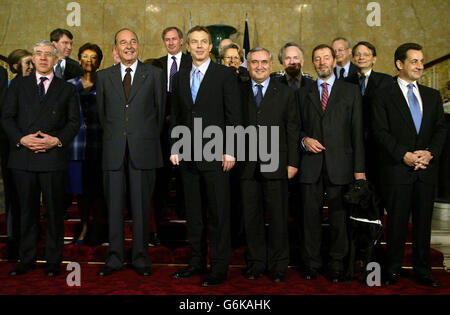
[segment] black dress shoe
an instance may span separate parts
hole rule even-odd
[[[244,277],[249,280],[255,280],[259,278],[261,274],[261,272],[259,272],[253,269],[249,269],[244,272]]]
[[[150,232],[149,246],[154,246],[156,247],[161,245],[161,242],[157,233],[156,232],[152,232],[151,234]]]
[[[188,266],[188,267],[180,271],[175,273],[172,277],[176,279],[184,279],[192,277],[196,275],[200,275],[205,274],[207,273],[207,269],[192,267],[193,266]]]
[[[276,272],[272,274],[271,279],[272,281],[276,283],[283,282],[285,281],[285,273],[283,272]]]
[[[414,277],[416,282],[421,285],[435,288],[439,287],[438,283],[434,280],[432,276],[416,276]]]
[[[37,267],[33,264],[27,264],[29,265],[21,264],[20,263],[8,274],[11,276],[17,276],[25,274],[30,271],[35,269]]]
[[[344,281],[344,277],[342,272],[338,271],[331,271],[330,274],[330,281],[333,283],[337,283],[342,282]]]
[[[210,275],[202,282],[202,286],[206,287],[217,286],[224,283],[226,280],[226,276]]]
[[[314,280],[316,279],[318,274],[316,270],[311,268],[309,268],[304,271],[303,279],[304,278],[306,280]]]
[[[388,273],[385,277],[384,285],[393,285],[397,283],[399,278],[399,274],[397,273]]]
[[[145,267],[141,268],[135,268],[135,270],[140,276],[147,277],[152,275],[151,268],[152,267]]]
[[[99,270],[99,272],[97,274],[98,276],[103,277],[108,276],[121,269],[114,269],[108,266],[106,266]]]
[[[56,276],[60,274],[60,264],[55,264],[51,263],[53,264],[48,264],[46,268],[45,272],[47,276],[52,277]]]

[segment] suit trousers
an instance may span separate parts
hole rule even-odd
[[[319,269],[322,267],[321,247],[322,241],[322,216],[325,194],[328,207],[328,216],[330,227],[330,243],[329,254],[330,258],[329,269],[333,271],[342,272],[344,268],[343,264],[343,260],[348,251],[348,240],[346,223],[347,215],[344,205],[343,195],[346,187],[345,185],[334,185],[330,181],[326,171],[323,171],[317,183],[309,184],[301,183],[301,196],[303,203],[303,247],[302,260],[306,268]]]
[[[209,240],[211,273],[221,276],[226,276],[231,256],[230,217],[230,190],[229,173],[225,173],[221,169],[216,171],[207,171],[199,170],[194,162],[187,162],[184,166],[180,168],[184,191],[188,237],[191,249],[191,256],[190,265],[196,268],[204,268],[206,264],[207,245],[206,240],[205,217],[203,213],[202,200],[206,199],[208,211],[207,212],[207,229],[209,236]],[[206,194],[206,198],[201,197],[203,188]]]
[[[248,267],[260,272],[269,270],[273,273],[280,272],[284,273],[288,267],[289,261],[288,215],[288,183],[287,179],[280,179],[274,180],[266,179],[257,174],[254,178],[241,180],[241,187],[247,245],[247,254],[246,258]],[[269,225],[266,238],[265,222],[266,215],[268,220]],[[260,198],[262,195],[263,205],[261,208]]]
[[[36,256],[40,230],[40,195],[41,191],[45,202],[46,210],[48,221],[46,233],[46,243],[45,256],[48,264],[59,264],[62,260],[64,241],[64,216],[65,206],[64,202],[65,192],[65,187],[64,182],[66,171],[36,172],[12,169],[12,173],[19,199],[20,212],[21,212],[20,232],[21,237],[19,251],[20,260],[22,264],[34,264],[36,260]]]
[[[109,245],[106,263],[107,266],[113,269],[119,269],[123,267],[124,259],[124,211],[127,201],[126,195],[128,186],[132,216],[132,233],[133,237],[132,246],[132,264],[134,268],[146,268],[151,267],[151,261],[148,252],[148,247],[150,230],[151,206],[151,201],[156,175],[155,169],[148,170],[136,169],[129,157],[129,151],[126,150],[124,162],[119,170],[111,171],[110,170],[104,171],[104,183],[105,195],[108,211],[109,233]]]
[[[383,192],[387,213],[387,271],[391,273],[398,273],[402,266],[406,239],[407,237],[410,214],[412,213],[413,255],[413,261],[414,273],[423,276],[427,276],[431,275],[431,261],[430,252],[431,230],[432,215],[434,204],[435,185],[424,183],[417,179],[413,184],[399,185],[387,185],[383,186]]]

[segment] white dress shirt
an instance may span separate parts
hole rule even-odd
[[[209,57],[208,60],[198,67],[199,71],[200,83],[200,85],[208,68],[211,61],[211,60]],[[190,85],[192,88],[192,81],[194,72],[197,67],[193,64],[192,63],[192,68],[190,74]]]
[[[340,72],[342,68],[346,69],[345,70],[344,74],[344,78],[348,76],[350,67],[350,61],[343,67],[339,66],[338,64],[336,67],[336,74],[339,80],[341,78],[340,76]]]
[[[408,93],[409,89],[407,85],[410,84],[399,77],[398,76],[397,81],[398,83],[400,88],[402,91],[406,101],[409,107],[410,107],[408,96]],[[420,106],[421,112],[423,115],[423,106],[422,99],[420,95],[417,83],[417,81],[412,82],[413,86],[414,84],[413,91],[413,92],[416,97],[418,101]]]
[[[126,74],[126,70],[127,68],[131,68],[132,71],[130,72],[131,78],[131,86],[133,83],[134,75],[135,75],[138,63],[138,60],[137,60],[129,67],[125,66],[121,61],[120,65],[121,69],[121,73],[122,83]]]
[[[167,63],[167,91],[169,91],[170,85],[170,72],[173,62],[173,58],[172,60],[173,55],[176,59],[177,67],[177,72],[179,71],[181,63],[182,52],[181,50],[178,54],[174,55],[168,54]]]

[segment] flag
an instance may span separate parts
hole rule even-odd
[[[246,16],[245,23],[244,39],[243,44],[244,58],[244,62],[242,66],[246,67],[247,58],[247,54],[250,50],[250,44],[248,26],[248,19]]]

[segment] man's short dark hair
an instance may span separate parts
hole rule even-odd
[[[314,53],[318,50],[322,49],[327,48],[330,50],[334,60],[335,58],[336,60],[336,54],[334,50],[330,45],[325,44],[321,44],[317,46],[313,49],[312,54],[312,61],[314,61]]]
[[[397,66],[396,61],[399,60],[400,60],[403,64],[407,57],[407,52],[410,50],[417,50],[421,51],[423,48],[422,46],[416,43],[404,43],[396,49],[394,56],[394,63],[398,71],[399,69]]]
[[[374,57],[377,56],[376,50],[375,46],[368,42],[364,41],[359,41],[352,49],[352,54],[353,58],[355,56],[355,52],[358,46],[362,45],[367,47],[370,51],[371,49],[372,54]]]
[[[178,27],[174,26],[170,26],[170,27],[165,28],[163,31],[161,36],[163,41],[164,41],[164,36],[165,38],[166,33],[172,30],[176,30],[178,34],[178,36],[181,40],[183,37],[183,33]]]
[[[190,34],[197,31],[197,32],[200,31],[208,33],[209,43],[212,44],[212,38],[210,33],[208,29],[204,26],[196,25],[198,26],[195,26],[191,29],[188,31],[187,36],[187,43],[190,43]]]
[[[65,29],[58,28],[58,29],[53,30],[50,35],[50,41],[53,42],[58,42],[63,35],[66,35],[69,39],[73,40],[73,36],[71,32]]]
[[[81,60],[81,56],[83,52],[87,50],[91,50],[96,52],[98,57],[96,66],[99,67],[103,58],[103,54],[101,49],[98,45],[94,44],[87,42],[89,43],[86,43],[79,48],[78,56],[78,60]]]

